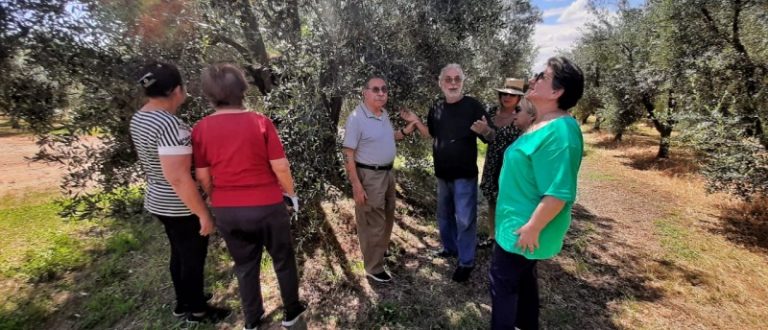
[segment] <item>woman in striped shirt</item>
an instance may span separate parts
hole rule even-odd
[[[192,161],[191,128],[175,116],[187,96],[180,73],[174,65],[156,62],[148,65],[142,69],[139,81],[148,100],[140,110],[133,115],[130,125],[130,133],[146,178],[144,208],[163,223],[171,247],[170,270],[177,301],[173,315],[179,317],[186,316],[189,322],[217,321],[227,316],[229,311],[208,306],[206,301],[211,297],[205,295],[203,289],[204,283],[203,274],[209,235],[214,229],[213,219],[202,198],[191,172]]]

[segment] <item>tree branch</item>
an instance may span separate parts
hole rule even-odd
[[[707,27],[719,38],[723,40],[727,40],[728,39],[717,27],[717,22],[714,20],[709,11],[705,6],[702,6],[701,9],[702,15],[704,16]]]
[[[252,63],[253,61],[252,55],[248,48],[245,47],[236,41],[226,36],[222,35],[214,35],[211,41],[214,46],[220,43],[225,44],[233,48],[238,51],[241,55],[247,62]]]

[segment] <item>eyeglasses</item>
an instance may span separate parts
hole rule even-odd
[[[444,77],[443,81],[448,84],[454,83],[455,84],[459,84],[463,81],[462,80],[461,76],[455,76],[453,77],[448,76]]]
[[[540,72],[533,76],[535,77],[533,79],[535,83],[536,82],[540,80],[545,80],[547,77],[544,71]]]
[[[498,93],[500,98],[503,97],[512,97],[519,96],[519,95],[507,93],[499,92],[501,93]]]
[[[387,94],[388,92],[388,90],[386,86],[376,86],[372,87],[367,87],[365,88],[371,91],[375,94],[380,94],[378,93]]]

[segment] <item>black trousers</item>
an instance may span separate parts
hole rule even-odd
[[[212,208],[216,218],[216,225],[218,230],[223,237],[235,263],[235,272],[238,279],[241,300],[246,323],[257,322],[265,312],[260,287],[260,266],[263,251],[265,247],[271,257],[279,285],[284,308],[288,310],[295,308],[299,303],[298,286],[298,274],[290,231],[290,220],[285,206],[282,202],[277,204],[265,206],[235,207],[220,207]]]
[[[522,330],[539,329],[539,300],[536,265],[538,261],[528,259],[521,255],[507,252],[501,248],[498,244],[494,244],[491,266],[489,273],[490,277],[490,287],[492,302],[492,312],[491,329],[513,329],[518,328]]]
[[[203,291],[204,283],[204,267],[207,254],[208,237],[199,235],[200,227],[199,218],[195,215],[176,217],[153,215],[163,223],[171,247],[170,270],[178,305],[192,312],[203,312],[206,307],[206,303]]]

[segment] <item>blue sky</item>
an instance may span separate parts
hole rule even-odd
[[[558,49],[569,49],[578,39],[581,36],[584,25],[594,18],[588,8],[589,0],[532,0],[533,5],[538,7],[543,12],[543,22],[537,25],[534,35],[534,43],[539,49],[538,55],[535,60],[532,68],[534,72],[541,71],[547,58],[555,55]],[[637,6],[643,3],[643,0],[630,0],[631,5]],[[607,4],[614,3],[617,1],[601,1]]]

